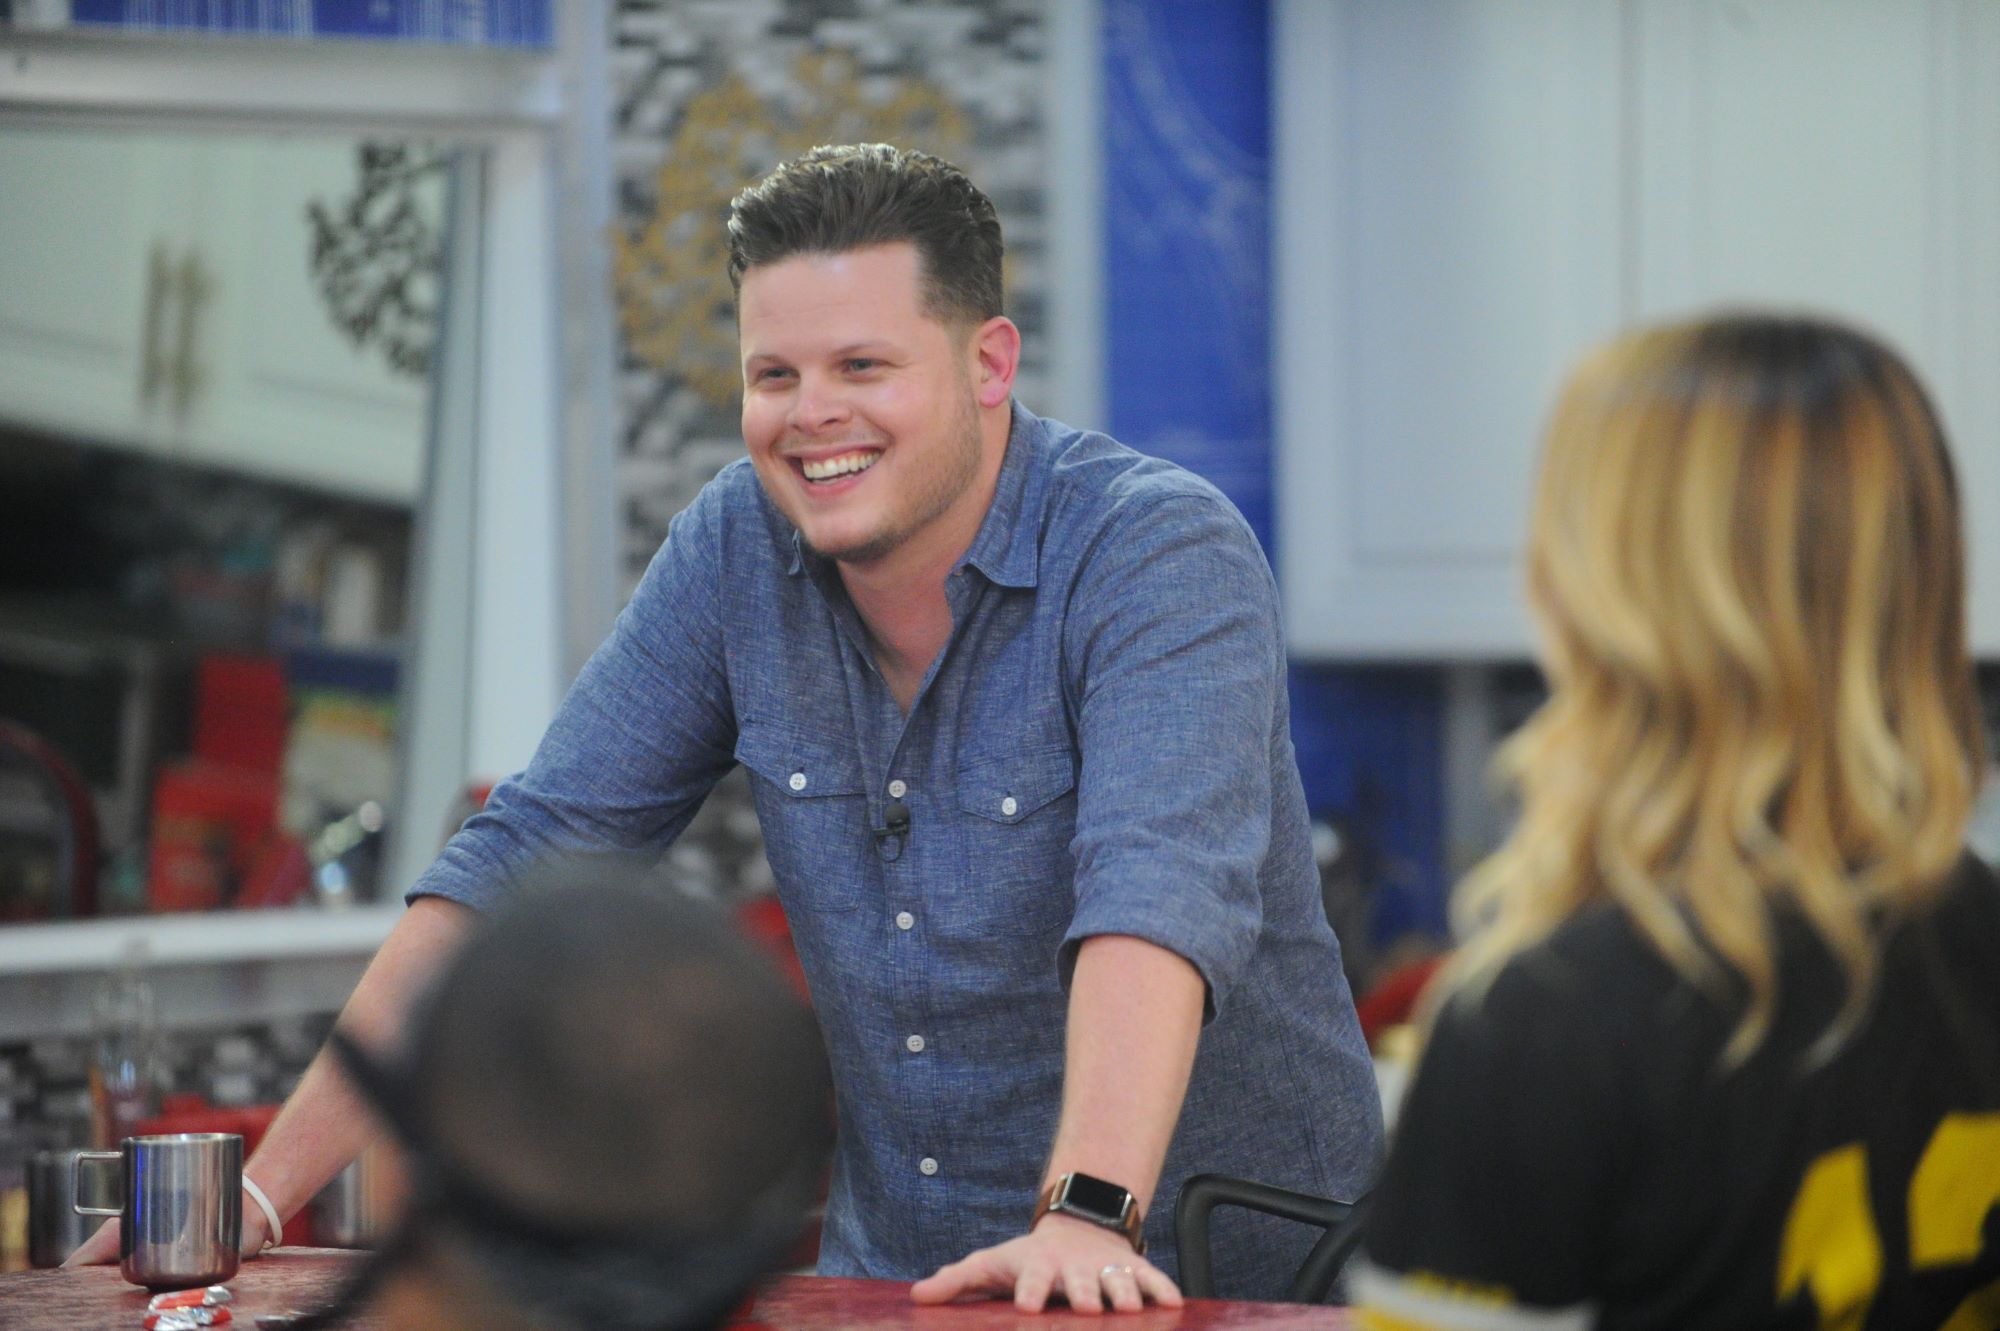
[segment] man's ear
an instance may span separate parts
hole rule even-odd
[[[1006,316],[994,316],[973,331],[970,341],[974,385],[979,406],[987,408],[1000,407],[1008,402],[1019,366],[1021,338],[1018,328]]]

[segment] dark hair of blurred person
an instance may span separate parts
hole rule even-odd
[[[335,1036],[349,1071],[401,1142],[411,1197],[402,1218],[344,1308],[370,1301],[390,1327],[516,1329],[571,1328],[684,1331],[718,1324],[762,1278],[793,1253],[821,1188],[832,1137],[831,1090],[816,1022],[773,964],[715,910],[603,860],[566,863],[483,919],[423,1007],[401,1056],[386,1059]]]
[[[1527,563],[1551,697],[1502,751],[1500,767],[1520,794],[1520,818],[1506,844],[1467,879],[1454,904],[1467,942],[1453,963],[1380,1188],[1359,1289],[1373,1327],[2000,1327],[2000,883],[1963,846],[1985,748],[1967,641],[1961,501],[1939,418],[1910,369],[1879,341],[1828,321],[1744,314],[1650,329],[1616,340],[1577,368],[1552,415],[1534,502]]]

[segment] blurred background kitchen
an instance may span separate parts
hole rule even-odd
[[[415,874],[495,778],[519,766],[682,504],[739,449],[734,334],[719,222],[729,195],[775,162],[814,143],[885,139],[928,148],[965,165],[1003,212],[1011,313],[1026,333],[1023,400],[1208,475],[1244,510],[1279,571],[1293,650],[1294,730],[1333,916],[1358,994],[1444,945],[1449,883],[1496,840],[1508,814],[1483,781],[1493,747],[1539,700],[1517,562],[1538,419],[1559,372],[1587,343],[1632,320],[1741,300],[1811,306],[1874,326],[1906,350],[1938,394],[1956,445],[1973,535],[1973,632],[1991,719],[2000,708],[2000,80],[2000,7],[1982,0],[245,0],[0,0],[0,1268],[24,1265],[24,1165],[35,1150],[113,1141],[140,1123],[259,1132],[312,1054]],[[678,880],[779,933],[746,791],[727,783],[670,858]],[[340,1240],[340,1210],[306,1212],[287,1237]],[[2000,814],[1989,800],[1974,835],[2000,854]]]

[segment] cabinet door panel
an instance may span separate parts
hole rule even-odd
[[[1775,0],[1749,5],[1704,0],[1646,0],[1632,10],[1636,49],[1635,314],[1650,318],[1739,304],[1802,308],[1842,317],[1884,335],[1909,357],[1936,395],[1957,453],[1973,539],[1972,630],[1981,654],[2000,655],[2000,393],[1993,368],[2000,360],[2000,248],[1993,219],[2000,202],[2000,94],[1990,73],[2000,66],[2000,11],[1982,0],[1912,4]]]
[[[1281,569],[1293,650],[1309,657],[1524,653],[1530,636],[1515,584],[1526,500],[1539,425],[1559,373],[1583,346],[1617,326],[1621,305],[1620,30],[1617,8],[1584,0],[1523,6],[1496,0],[1448,5],[1326,5],[1304,0],[1278,11],[1278,316]]]
[[[0,134],[0,418],[118,445],[149,446],[158,439],[162,387],[146,402],[142,362],[150,301],[167,301],[165,290],[152,290],[149,269],[155,250],[167,262],[182,238],[188,204],[188,153],[184,143],[156,136],[14,127]],[[154,310],[162,356],[170,333],[171,308]]]
[[[1951,104],[1946,122],[1960,126],[1950,147],[1951,166],[1941,181],[1940,218],[1948,243],[1959,256],[1949,305],[1941,315],[1931,369],[1954,442],[1971,533],[1970,626],[1975,652],[1988,660],[2000,660],[2000,371],[2000,178],[2000,77],[2000,5],[1971,0],[1955,9],[1953,27],[1940,36],[1949,49]]]
[[[1636,0],[1630,4],[1387,5],[1279,0],[1276,46],[1280,563],[1294,648],[1305,656],[1515,656],[1531,647],[1517,576],[1536,436],[1560,372],[1585,345],[1623,323],[1747,303],[1823,310],[1877,329],[1906,351],[1935,391],[1955,443],[1972,536],[1972,635],[1980,654],[2000,657],[2000,374],[2000,152],[2000,7],[1983,0],[1882,4],[1861,0]]]
[[[1652,318],[1737,302],[1811,308],[1866,322],[1915,353],[1929,341],[1938,271],[1951,257],[1935,251],[1926,218],[1937,200],[1930,20],[1922,7],[1771,0],[1753,6],[1669,0],[1638,8],[1637,313]]]

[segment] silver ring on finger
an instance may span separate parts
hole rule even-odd
[[[1136,1278],[1136,1272],[1134,1267],[1130,1265],[1108,1264],[1101,1269],[1099,1276],[1101,1282],[1116,1274]]]

